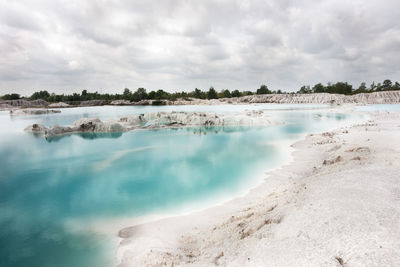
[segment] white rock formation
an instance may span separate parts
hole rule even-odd
[[[101,133],[120,132],[124,132],[128,130],[122,123],[111,121],[103,122],[98,119],[88,118],[81,118],[76,121],[70,126],[62,126],[56,125],[48,128],[42,125],[38,124],[34,124],[27,127],[25,129],[26,132],[41,134],[45,135],[45,137],[51,137],[71,133],[97,132]]]
[[[246,96],[238,98],[234,98],[230,99],[231,102],[236,103],[284,103],[295,104],[299,103],[314,104],[343,104],[348,103],[371,104],[394,103],[400,103],[400,91],[381,91],[383,92],[364,93],[353,95],[330,94],[326,93],[304,94],[278,94],[256,95]]]
[[[343,104],[347,103],[364,104],[379,104],[400,103],[400,91],[381,91],[383,92],[366,93],[362,93],[354,95],[347,95],[323,93],[303,94],[276,94],[254,95],[240,97],[216,99],[209,100],[189,98],[173,101],[163,100],[167,105],[209,105],[232,104],[259,103],[268,103],[291,104]],[[150,105],[152,104],[151,100],[143,100],[135,104],[142,105]]]
[[[38,124],[34,124],[29,126],[28,126],[24,129],[26,132],[40,134],[45,134],[48,129],[44,125]]]
[[[176,125],[199,126],[228,126],[241,125],[245,126],[258,125],[271,125],[272,123],[268,118],[267,114],[262,111],[253,111],[251,112],[241,113],[228,115],[226,114],[222,115],[218,115],[214,113],[194,112],[164,112],[150,113],[144,114],[143,119],[146,126],[151,126]]]
[[[27,115],[37,115],[48,114],[57,113],[61,113],[61,111],[60,110],[44,109],[18,109],[14,110],[10,110],[10,115],[14,116]]]
[[[112,132],[123,132],[136,129],[172,127],[195,126],[254,126],[252,125],[263,126],[276,124],[270,120],[268,115],[262,111],[253,111],[249,112],[227,115],[218,115],[214,113],[192,112],[163,112],[149,113],[138,115],[125,116],[117,120],[112,120],[104,122],[97,118],[82,118],[77,120],[70,126],[54,126],[47,128],[41,125],[35,124],[27,127],[24,131],[31,132],[41,133],[48,137],[69,133],[90,132],[101,132],[105,133]]]
[[[14,107],[46,107],[50,104],[48,102],[41,99],[33,100],[22,99],[19,99],[15,100],[2,100],[0,101],[0,105],[8,105]]]
[[[130,105],[132,104],[131,101],[127,100],[115,100],[110,103],[112,105]]]
[[[48,106],[48,107],[52,108],[57,107],[61,108],[62,107],[70,107],[70,105],[66,103],[62,102],[56,102],[58,103],[53,103]]]
[[[95,119],[91,118],[80,118],[74,122],[72,126],[73,126],[74,131],[81,132],[123,132],[127,131],[127,129],[124,124],[116,121],[112,121],[102,122],[100,119],[96,118]]]

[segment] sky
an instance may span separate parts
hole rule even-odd
[[[385,79],[400,80],[400,0],[299,0],[295,1],[285,0],[224,0],[185,0],[133,0],[129,1],[117,0],[70,0],[66,1],[44,0],[0,0],[0,94],[13,93],[28,95],[35,91],[42,90],[58,93],[79,92],[83,89],[102,92],[121,93],[125,87],[134,90],[142,86],[148,90],[191,91],[196,87],[205,90],[212,86],[218,90],[225,89],[254,90],[265,83],[271,90],[297,91],[302,85],[346,81],[358,87],[361,82],[381,82]]]

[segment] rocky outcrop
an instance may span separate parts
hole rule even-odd
[[[257,95],[245,96],[237,99],[233,99],[233,101],[237,101],[241,103],[268,103],[291,104],[325,104],[340,103],[344,103],[346,96],[342,95],[323,93],[319,93],[317,94],[275,94]]]
[[[70,107],[70,105],[66,103],[62,102],[56,102],[58,103],[53,103],[48,106],[48,107],[52,108],[56,107],[61,108],[66,107]]]
[[[82,101],[80,102],[80,106],[99,106],[108,104],[109,103],[105,100],[90,100],[86,101]]]
[[[400,91],[381,91],[383,92],[365,93],[353,95],[330,94],[326,93],[304,94],[278,94],[256,95],[242,97],[230,100],[233,102],[244,103],[268,103],[307,104],[344,104],[348,103],[365,104],[372,104],[395,103],[400,103]]]
[[[20,99],[16,100],[2,100],[0,101],[0,105],[7,105],[13,107],[22,107],[33,108],[42,107],[46,107],[50,104],[48,102],[41,99],[35,100]]]
[[[244,113],[218,115],[214,113],[194,112],[164,112],[148,113],[139,117],[140,122],[143,126],[150,127],[155,127],[176,125],[193,126],[231,126],[242,125],[246,126],[259,125],[271,125],[272,123],[268,118],[267,114],[262,111],[253,111]],[[133,117],[133,118],[137,124],[138,122],[137,118]],[[133,119],[128,117],[128,121]]]
[[[112,105],[132,105],[131,101],[127,100],[115,100],[110,103]]]
[[[16,109],[14,110],[10,110],[10,115],[14,116],[33,115],[51,114],[56,113],[61,113],[61,111],[60,110],[44,109]]]
[[[400,91],[383,91],[381,92],[367,93],[363,93],[351,96],[348,97],[351,104],[352,103],[373,104],[387,104],[400,103]]]
[[[172,101],[170,100],[142,100],[138,102],[133,102],[126,100],[115,100],[111,102],[104,100],[91,100],[78,102],[80,106],[98,106],[110,104],[113,105],[212,105],[231,104],[264,103],[291,104],[345,104],[349,103],[354,104],[387,104],[400,103],[400,91],[380,91],[382,92],[366,93],[362,93],[354,95],[347,95],[323,93],[305,94],[276,94],[254,95],[240,97],[216,99],[206,100],[208,99],[183,98]],[[4,100],[0,101],[0,109],[27,108],[60,107],[69,107],[70,105],[62,102],[50,104],[42,99],[36,100],[18,99],[20,100]]]
[[[142,100],[138,102],[131,102],[127,100],[115,100],[111,102],[104,100],[91,100],[78,102],[80,106],[98,106],[110,104],[113,105],[210,105],[233,104],[260,103],[294,104],[345,104],[349,103],[356,104],[387,104],[400,103],[400,91],[380,91],[382,92],[362,93],[354,95],[347,95],[323,93],[305,94],[276,94],[254,95],[240,97],[216,99],[206,100],[208,99],[183,98],[172,101],[170,100]],[[21,107],[28,108],[51,107],[68,107],[68,104],[62,102],[50,104],[43,100],[32,100],[21,99],[17,100],[4,100],[0,101],[0,109],[9,109]]]
[[[276,94],[252,95],[240,97],[216,99],[211,100],[190,98],[178,99],[174,101],[166,100],[161,100],[167,105],[210,105],[233,104],[260,103],[294,104],[344,104],[348,103],[359,104],[383,104],[400,103],[400,91],[381,91],[383,92],[366,93],[362,93],[354,95],[347,95],[323,93],[303,94]],[[143,101],[136,102],[135,105],[152,105],[154,100],[141,100]]]
[[[181,98],[173,101],[171,100],[143,100],[136,102],[131,103],[134,105],[215,105],[226,104],[224,99],[214,99],[206,100],[208,99],[187,98]]]
[[[14,109],[16,108],[8,104],[4,103],[1,103],[0,101],[0,111],[5,110],[9,110]]]
[[[38,134],[45,134],[47,130],[47,127],[43,126],[45,125],[38,124],[34,124],[29,126],[24,129],[26,132]]]
[[[73,123],[72,127],[75,131],[82,132],[123,132],[127,131],[127,127],[123,124],[119,122],[115,121],[111,121],[103,122],[100,119],[96,118],[82,118],[77,120]]]
[[[38,124],[34,124],[29,126],[25,128],[25,131],[31,133],[42,134],[46,137],[51,137],[71,133],[76,133],[97,132],[101,133],[120,132],[124,132],[128,130],[123,124],[116,122],[111,121],[109,122],[103,122],[98,119],[86,118],[81,118],[76,121],[70,126],[62,126],[56,125],[48,128],[42,125]]]
[[[52,126],[48,128],[42,125],[34,124],[27,127],[24,131],[45,135],[45,137],[51,137],[64,134],[73,133],[77,133],[96,132],[100,133],[121,132],[137,129],[149,129],[171,127],[198,126],[263,126],[277,124],[270,120],[267,114],[262,111],[252,111],[243,113],[227,115],[218,115],[214,113],[192,112],[163,112],[149,113],[138,115],[125,116],[117,120],[112,120],[104,122],[97,118],[83,118],[79,119],[69,126]]]

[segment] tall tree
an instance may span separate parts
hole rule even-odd
[[[210,87],[209,91],[207,93],[207,98],[210,99],[217,99],[218,97],[217,98],[217,94],[216,90],[212,87]]]
[[[137,102],[141,100],[147,99],[148,95],[145,88],[139,88],[133,93],[132,100],[136,102]]]
[[[239,91],[239,89],[238,91],[237,89],[233,91],[231,95],[233,97],[240,97],[241,95]]]
[[[6,94],[0,98],[4,99],[2,100],[15,100],[20,99],[20,95],[15,93],[11,93],[13,94]]]
[[[311,90],[309,85],[305,86],[306,85],[303,85],[298,92],[299,93],[304,94],[308,94],[312,92],[312,90]]]
[[[312,89],[312,92],[315,93],[324,93],[326,91],[326,87],[320,83],[319,83],[315,85],[314,85]]]
[[[30,99],[34,100],[39,99],[47,100],[48,97],[50,97],[50,93],[47,91],[46,90],[42,91],[36,92],[31,95]]]
[[[229,90],[227,89],[223,90],[222,89],[221,96],[223,98],[231,98],[232,96]]]
[[[259,89],[257,89],[256,94],[271,94],[271,92],[266,85],[261,85]]]
[[[392,86],[392,81],[388,79],[386,79],[385,81],[384,79],[382,86],[382,90],[390,90]]]
[[[127,100],[131,100],[132,96],[132,92],[129,90],[131,89],[125,88],[123,92],[123,98]]]
[[[195,89],[193,93],[193,96],[196,98],[200,99],[204,99],[206,97],[204,91],[203,93],[200,89],[196,88]]]
[[[352,85],[351,85],[346,82],[337,82],[333,87],[333,92],[330,92],[330,93],[345,94],[347,95],[352,93],[353,90]]]

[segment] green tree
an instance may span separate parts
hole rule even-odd
[[[2,97],[3,100],[15,100],[20,99],[20,95],[15,93],[11,93],[13,94],[6,94],[3,96]]]
[[[306,85],[303,85],[298,92],[298,93],[303,94],[308,94],[312,92],[312,90],[311,90],[309,85],[305,86]]]
[[[385,81],[384,79],[382,86],[382,90],[390,90],[392,87],[392,81],[388,79],[386,79]]]
[[[365,82],[362,82],[359,87],[358,90],[363,91],[361,92],[366,92],[367,89],[366,84]]]
[[[364,93],[368,92],[366,85],[365,81],[364,83],[363,81],[358,88],[359,89],[354,90],[353,93],[353,94]]]
[[[259,89],[257,89],[256,94],[271,94],[271,92],[266,85],[261,85]]]
[[[192,97],[200,99],[206,99],[207,97],[207,93],[200,90],[201,89],[195,88],[195,90],[189,94],[192,96]]]
[[[195,87],[194,93],[194,97],[197,98],[201,98],[201,93],[202,93],[200,89],[196,88]]]
[[[133,93],[132,100],[136,102],[137,102],[141,100],[147,99],[148,97],[148,95],[145,88],[139,88]]]
[[[87,91],[86,89],[84,90],[82,90],[80,100],[83,101],[90,100],[90,96]]]
[[[132,96],[132,92],[127,88],[125,88],[123,92],[123,99],[127,100],[131,100]]]
[[[80,96],[81,95],[77,93],[73,93],[72,98],[71,97],[72,101],[80,101],[81,100]]]
[[[153,91],[150,91],[148,94],[148,99],[155,99],[156,95],[156,93],[153,89]]]
[[[50,97],[50,95],[48,91],[44,90],[44,91],[35,92],[31,95],[30,99],[33,100],[41,99],[46,100],[47,100],[48,97]]]
[[[336,84],[332,86],[333,90],[332,94],[333,93],[341,94],[345,94],[347,95],[352,94],[353,89],[351,85],[346,82],[337,82]]]
[[[216,90],[212,87],[210,87],[209,91],[207,93],[207,98],[210,99],[217,99],[217,94]]]
[[[232,92],[231,96],[234,97],[240,97],[241,95],[239,91],[240,90],[235,89],[237,90],[232,91]]]
[[[396,81],[393,87],[391,88],[394,90],[400,90],[400,83]]]
[[[51,93],[49,97],[47,99],[48,102],[56,102],[56,97],[55,93]]]
[[[161,89],[160,89],[155,92],[151,94],[152,97],[154,97],[149,99],[167,99],[169,98],[169,94],[163,90]],[[150,97],[150,92],[151,93],[150,91],[149,95]]]
[[[377,88],[377,84],[376,86],[375,82],[372,82],[370,85],[370,91],[375,91]]]
[[[221,96],[223,98],[231,98],[232,96],[229,90],[227,89],[223,90],[222,89]]]
[[[315,93],[321,93],[325,92],[326,89],[325,86],[320,83],[319,83],[315,85],[314,85],[312,89],[312,92]]]

